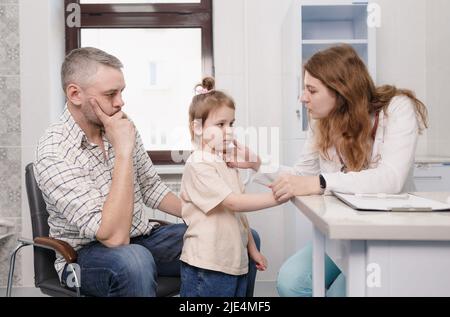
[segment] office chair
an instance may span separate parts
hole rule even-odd
[[[33,240],[22,239],[18,239],[19,243],[12,253],[10,259],[10,265],[6,296],[10,298],[12,288],[16,254],[21,248],[31,245],[33,246],[35,281],[35,286],[40,289],[43,293],[51,296],[66,297],[73,297],[82,295],[79,287],[75,287],[75,291],[61,284],[58,275],[54,266],[54,262],[56,258],[55,252],[61,254],[73,272],[76,272],[74,265],[77,259],[77,253],[69,244],[63,241],[48,237],[49,232],[48,217],[45,201],[34,177],[33,164],[31,163],[25,167],[26,175],[26,188],[32,223],[32,230]],[[180,288],[180,277],[158,277],[157,296],[160,297],[178,295]],[[151,220],[159,222],[162,226],[170,223],[159,220]],[[77,283],[77,274],[74,274],[75,282],[75,286]]]

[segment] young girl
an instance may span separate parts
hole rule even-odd
[[[193,98],[189,111],[190,132],[195,149],[187,161],[183,175],[181,187],[182,216],[188,227],[184,237],[184,244],[181,257],[181,297],[244,297],[246,293],[249,255],[255,262],[258,270],[266,270],[267,260],[257,249],[244,212],[254,211],[279,205],[271,192],[260,194],[244,194],[244,188],[237,170],[228,167],[225,158],[230,146],[234,141],[232,128],[235,120],[235,105],[233,100],[223,92],[214,90],[214,79],[206,77],[196,89],[198,94]]]

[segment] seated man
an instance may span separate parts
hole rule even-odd
[[[66,58],[61,71],[63,88],[67,99],[66,108],[59,122],[49,127],[39,142],[35,164],[36,179],[46,202],[49,215],[50,236],[67,242],[77,250],[81,279],[81,293],[92,296],[156,296],[157,276],[179,276],[180,266],[179,259],[186,227],[183,223],[163,226],[150,221],[143,205],[180,217],[181,213],[181,202],[159,178],[133,124],[122,111],[123,106],[122,93],[125,88],[121,62],[115,57],[95,48],[83,48],[72,51]],[[69,274],[64,258],[58,255],[55,266],[61,280],[65,281]],[[248,296],[252,294],[256,272],[255,263],[250,263],[250,270]],[[253,231],[258,247],[259,241],[257,234]]]

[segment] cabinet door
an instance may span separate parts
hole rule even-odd
[[[291,6],[283,22],[282,29],[282,80],[283,96],[282,112],[283,116],[282,135],[283,140],[303,139],[306,137],[307,125],[307,117],[304,109],[299,101],[302,72],[301,53],[301,8],[298,1],[293,1]]]
[[[338,2],[329,2],[329,5],[317,4],[314,2],[305,4],[301,1],[300,11],[301,45],[301,61],[303,65],[314,54],[331,46],[344,43],[353,46],[361,58],[366,64],[374,80],[376,75],[374,50],[375,40],[375,27],[369,27],[369,13],[372,10],[367,2],[354,3]]]
[[[414,180],[417,191],[424,192],[450,192],[450,166],[446,165],[438,164],[416,164],[414,174]]]
[[[344,43],[352,45],[366,64],[372,77],[376,82],[376,68],[375,57],[376,51],[375,42],[376,38],[375,27],[368,27],[369,1],[364,1],[356,3],[352,1],[340,0],[333,1],[329,0],[295,0],[288,11],[282,27],[283,95],[283,139],[305,139],[308,126],[308,119],[307,112],[299,100],[302,93],[303,81],[303,66],[309,58],[319,51],[334,45]]]

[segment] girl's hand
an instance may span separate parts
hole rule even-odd
[[[295,196],[304,196],[316,194],[321,194],[320,181],[318,176],[300,176],[290,175],[286,174],[288,175],[283,175],[279,178],[272,184],[269,186],[272,190],[276,200],[281,203],[283,203]]]
[[[261,271],[265,271],[267,269],[268,263],[267,265],[267,260],[259,251],[255,250],[256,251],[249,252],[250,257],[255,261],[257,270]]]
[[[247,169],[252,169],[257,172],[259,170],[261,163],[259,156],[254,153],[247,147],[241,144],[235,140],[233,140],[234,147],[230,150],[232,151],[226,153],[226,160],[228,167],[234,168]]]

